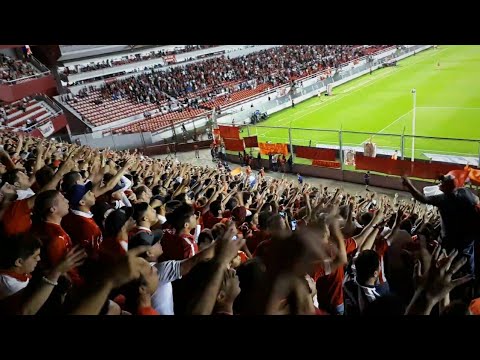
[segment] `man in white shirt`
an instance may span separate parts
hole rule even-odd
[[[214,244],[190,258],[181,261],[173,260],[161,262],[157,262],[163,251],[159,241],[153,236],[149,237],[141,236],[136,236],[131,239],[128,245],[130,251],[133,248],[146,245],[151,246],[150,250],[142,255],[151,265],[156,267],[158,272],[159,280],[158,288],[152,296],[152,307],[161,315],[174,315],[174,306],[172,286],[172,282],[181,278],[189,273],[193,267],[200,263],[213,258],[214,252]],[[148,242],[151,238],[152,243]]]

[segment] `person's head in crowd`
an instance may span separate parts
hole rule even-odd
[[[224,210],[222,205],[222,201],[217,199],[210,204],[210,212],[216,217],[222,217],[223,212]]]
[[[2,175],[6,173],[7,171],[7,169],[5,165],[1,163],[0,164],[0,175]]]
[[[272,206],[271,204],[267,202],[268,203],[263,204],[260,210],[260,212],[272,212],[273,210]]]
[[[235,270],[231,269],[227,269],[224,274],[224,277],[218,294],[217,299],[214,310],[214,313],[219,314],[225,313],[226,314],[233,315],[233,305],[235,300],[241,292],[241,289],[239,285],[239,279],[237,275]]]
[[[128,233],[134,229],[136,224],[132,217],[133,211],[133,207],[124,207],[111,211],[107,210],[108,214],[106,218],[104,227],[105,231],[105,236],[110,238],[123,239],[128,239]]]
[[[138,314],[141,308],[151,308],[151,298],[157,289],[159,284],[159,280],[157,268],[155,266],[151,266],[146,260],[142,267],[141,274],[139,278],[132,281],[122,288],[122,292],[125,297],[125,309],[133,314]]]
[[[207,199],[203,196],[196,199],[195,204],[196,209],[202,209],[205,205],[207,203]]]
[[[243,191],[242,194],[244,206],[248,209],[252,203],[253,201],[252,195],[251,192],[247,191]]]
[[[445,175],[440,177],[440,179],[441,183],[439,188],[443,193],[447,194],[453,192],[457,186],[458,182],[458,181],[454,176],[449,174],[450,175]]]
[[[152,196],[163,195],[161,190],[164,188],[160,185],[155,185],[152,189]]]
[[[258,228],[263,231],[267,231],[268,225],[268,221],[274,214],[270,212],[266,211],[258,213]]]
[[[355,266],[356,274],[356,279],[359,284],[363,286],[367,285],[374,286],[379,276],[380,268],[380,263],[378,254],[373,250],[365,250],[360,252],[354,262]]]
[[[56,190],[48,190],[38,194],[35,200],[33,211],[33,219],[37,222],[50,222],[60,224],[61,219],[69,213],[69,201],[64,197],[62,193]]]
[[[285,219],[279,214],[274,214],[274,215],[270,217],[267,221],[267,230],[270,234],[275,235],[277,234],[280,235],[287,230],[287,225],[286,227]]]
[[[216,240],[222,237],[226,230],[226,225],[223,223],[218,223],[214,225],[211,230],[213,238]]]
[[[9,238],[4,241],[0,242],[0,269],[4,271],[9,271],[14,273],[23,275],[26,274],[31,274],[35,269],[40,259],[40,254],[42,245],[41,241],[37,238],[28,234],[18,234]]]
[[[142,202],[134,204],[133,209],[134,209],[132,217],[135,220],[138,227],[144,227],[149,229],[156,224],[158,220],[156,211],[146,202]]]
[[[5,174],[2,175],[2,185],[6,183],[8,183],[14,186],[16,190],[26,190],[30,188],[30,180],[28,176],[22,171],[18,169],[8,170]]]
[[[82,177],[79,172],[75,171],[71,171],[69,172],[63,176],[63,178],[61,186],[62,191],[66,193],[74,184],[83,185],[83,182]]]
[[[14,186],[8,183],[2,183],[4,184],[0,187],[0,191],[2,199],[2,204],[7,203],[9,203],[16,200],[18,197],[16,190]]]
[[[225,206],[225,210],[227,210],[231,212],[238,204],[238,200],[236,198],[232,197],[227,202]]]
[[[149,203],[152,196],[152,192],[148,187],[144,185],[140,185],[133,190],[136,196],[137,202],[145,202]]]
[[[34,159],[28,159],[24,164],[25,172],[26,170],[27,175],[31,176],[33,173],[36,160]]]
[[[138,255],[144,258],[150,263],[157,262],[159,258],[163,253],[163,249],[161,245],[161,237],[157,237],[152,234],[148,234],[143,232],[140,232],[131,237],[129,241],[128,246],[129,250],[142,246],[148,246],[150,247],[145,253]]]
[[[193,192],[189,192],[191,191],[187,192],[182,192],[174,197],[174,200],[191,205],[195,204],[194,203]]]
[[[148,187],[150,188],[152,186],[154,179],[154,177],[152,176],[148,176],[144,178],[144,184]]]
[[[214,261],[209,261],[198,264],[182,280],[182,289],[181,298],[179,302],[183,303],[179,310],[179,314],[188,313],[196,302],[199,296],[202,292],[207,283],[209,276],[213,270],[214,265]],[[221,286],[216,296],[216,301],[213,314],[228,314],[233,315],[233,304],[236,298],[240,293],[239,281],[234,270],[232,269],[226,269],[223,275],[223,278]],[[177,303],[177,299],[174,298],[174,302]]]
[[[189,234],[196,227],[197,223],[197,219],[192,206],[187,204],[183,204],[178,207],[170,214],[169,213],[168,221],[173,227],[176,230],[178,234]]]
[[[238,206],[234,208],[232,212],[232,218],[238,226],[242,225],[245,221],[246,220],[247,212],[246,208],[243,206]]]
[[[365,226],[366,226],[370,223],[373,218],[373,217],[372,213],[368,212],[366,212],[362,214],[361,213],[360,217],[359,221],[358,221],[360,225]]]
[[[36,182],[40,188],[44,187],[49,182],[52,180],[55,174],[52,168],[48,166],[44,166],[35,173],[35,176]]]
[[[241,264],[236,270],[237,275],[239,279],[239,283],[241,290],[240,294],[237,297],[234,302],[234,309],[235,313],[242,315],[254,314],[256,310],[255,308],[256,298],[256,291],[262,284],[265,278],[265,273],[266,269],[264,264],[257,258],[252,258]]]
[[[66,196],[70,203],[70,208],[74,210],[78,210],[89,213],[96,201],[95,195],[92,190],[93,183],[89,182],[84,185],[80,185],[76,184],[71,187],[67,192]]]
[[[103,232],[104,229],[104,225],[106,217],[109,213],[107,215],[107,211],[113,209],[112,205],[106,202],[97,202],[92,206],[91,211],[93,215],[93,218],[95,222]]]
[[[199,234],[198,241],[198,246],[200,251],[208,247],[213,243],[215,238],[214,237],[211,230],[209,229],[205,229]]]
[[[175,209],[181,206],[182,204],[180,201],[172,200],[168,201],[166,201],[165,205],[166,213],[168,214],[172,213]]]

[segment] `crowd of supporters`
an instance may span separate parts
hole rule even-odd
[[[0,137],[1,148],[0,221],[2,234],[0,244],[0,313],[9,314],[171,315],[196,314],[210,315],[283,314],[354,315],[365,314],[477,314],[479,310],[475,262],[479,220],[479,199],[470,189],[456,186],[458,180],[448,176],[442,179],[441,195],[426,197],[405,177],[403,183],[417,201],[403,201],[374,193],[350,194],[341,188],[315,187],[302,180],[295,182],[267,177],[262,168],[259,174],[231,172],[223,166],[212,168],[179,162],[175,159],[152,159],[136,152],[103,150],[3,133]]]
[[[149,60],[161,58],[170,55],[174,55],[208,48],[217,46],[219,45],[187,45],[181,48],[167,51],[165,50],[153,51],[149,53],[145,54],[137,54],[134,56],[126,56],[121,59],[117,60],[110,60],[108,59],[104,61],[91,64],[78,68],[78,70],[68,68],[67,66],[64,70],[64,74],[67,75],[87,72],[128,64]]]
[[[38,74],[38,72],[32,64],[26,60],[16,60],[10,57],[0,53],[0,83],[13,81]]]
[[[136,103],[158,103],[166,99],[167,95],[185,103],[189,105],[207,102],[222,94],[229,94],[241,90],[253,88],[260,84],[270,84],[272,87],[288,83],[324,69],[337,67],[341,64],[349,62],[366,54],[370,48],[364,46],[346,45],[286,45],[256,52],[243,56],[231,59],[225,56],[218,57],[182,66],[173,67],[164,71],[160,70],[110,82],[99,89],[106,99],[118,99],[127,97]],[[93,88],[88,86],[79,93],[86,98]],[[374,48],[380,50],[385,45]]]

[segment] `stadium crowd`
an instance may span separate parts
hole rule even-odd
[[[0,83],[10,81],[15,81],[15,80],[34,75],[38,73],[32,64],[25,60],[16,60],[5,55],[0,53]]]
[[[479,224],[478,199],[469,189],[455,186],[457,179],[446,176],[441,183],[442,195],[426,197],[405,177],[403,183],[417,201],[403,201],[374,193],[348,194],[341,188],[314,187],[303,181],[294,182],[265,176],[262,168],[257,175],[227,170],[220,161],[214,168],[179,163],[176,159],[153,159],[136,152],[118,152],[31,138],[21,134],[2,133],[0,137],[1,149],[0,221],[3,234],[0,243],[0,312],[6,314],[171,315],[175,314],[232,315],[261,314],[376,315],[425,314],[479,314],[479,302],[476,290],[474,253]]]
[[[232,59],[223,56],[169,69],[136,76],[110,82],[99,89],[105,99],[120,99],[126,97],[137,103],[157,103],[166,99],[165,94],[193,107],[203,102],[207,102],[222,94],[229,94],[241,90],[253,88],[260,84],[269,84],[273,86],[282,85],[324,69],[337,67],[341,64],[346,63],[367,53],[369,48],[363,46],[345,45],[317,45],[313,46],[299,45],[288,45],[260,51]],[[87,97],[95,89],[91,86],[80,91],[80,96]],[[378,50],[387,45],[374,48]]]
[[[149,53],[145,54],[137,54],[133,57],[129,56],[126,56],[121,59],[111,61],[108,59],[104,61],[95,63],[80,67],[78,67],[78,70],[65,67],[64,74],[66,75],[89,72],[101,69],[109,68],[122,65],[134,63],[142,61],[161,58],[165,56],[181,54],[184,53],[208,48],[217,46],[219,45],[186,45],[185,47],[178,49],[167,51],[163,50],[157,51],[153,51]]]

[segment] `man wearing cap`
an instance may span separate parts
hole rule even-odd
[[[63,218],[62,223],[63,227],[71,237],[74,244],[80,244],[86,251],[89,258],[95,260],[101,243],[103,240],[102,232],[94,220],[91,210],[96,201],[95,196],[92,190],[93,185],[91,181],[84,185],[74,184],[68,191],[66,196],[70,204],[70,212]]]
[[[102,261],[111,262],[115,262],[118,258],[126,255],[129,247],[129,233],[135,228],[135,222],[132,217],[133,212],[133,208],[129,207],[122,207],[124,208],[113,210],[108,210],[106,216],[104,228],[105,228],[105,240],[101,243],[99,251],[100,257]]]
[[[426,196],[416,189],[407,177],[402,177],[404,186],[408,189],[414,198],[418,201],[438,207],[441,215],[441,238],[442,246],[448,252],[455,248],[469,260],[461,270],[465,274],[474,274],[474,242],[479,240],[478,225],[480,221],[480,217],[476,210],[479,203],[479,198],[468,189],[463,187],[458,187],[459,181],[452,175],[441,176],[441,181],[440,190],[444,193],[438,195]]]

